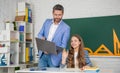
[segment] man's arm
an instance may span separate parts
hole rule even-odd
[[[47,20],[46,20],[43,25],[39,33],[38,34],[38,38],[43,39],[45,39],[45,34],[44,36],[45,32],[45,24]]]
[[[48,20],[46,20],[43,25],[39,33],[38,34],[38,38],[45,40],[45,35],[44,37],[45,31],[45,22]],[[41,58],[42,52],[42,51],[39,51],[39,55]],[[46,53],[47,55],[47,52],[43,52]]]
[[[68,40],[69,40],[70,34],[70,28],[71,27],[67,28],[63,36],[62,43],[61,47],[64,48],[66,48]]]
[[[41,38],[41,40],[44,36],[44,25],[43,25],[39,33],[38,34],[38,38]]]

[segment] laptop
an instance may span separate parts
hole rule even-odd
[[[37,49],[43,51],[44,52],[45,51],[49,54],[56,54],[57,56],[58,53],[63,51],[63,48],[60,47],[55,45],[55,43],[50,41],[39,39],[41,38],[35,38],[36,40]],[[57,50],[56,51],[56,49],[57,49]]]

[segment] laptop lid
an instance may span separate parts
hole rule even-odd
[[[36,40],[37,49],[43,51],[44,52],[45,51],[50,54],[57,54],[56,50],[56,46],[55,43],[45,40],[43,40],[39,38],[35,38]]]

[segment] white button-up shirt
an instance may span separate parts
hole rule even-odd
[[[57,29],[60,23],[56,24],[55,25],[53,21],[53,24],[51,24],[48,36],[47,40],[49,41],[53,41],[52,40]],[[60,20],[60,22],[61,22],[61,21]]]

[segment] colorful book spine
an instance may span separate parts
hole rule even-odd
[[[31,9],[28,9],[28,22],[32,23],[32,13]]]
[[[27,63],[29,60],[29,49],[30,48],[26,47],[26,51],[24,52],[26,52],[26,56],[25,57]]]
[[[25,21],[28,22],[28,8],[26,8],[25,11]]]
[[[29,60],[32,61],[33,61],[33,48],[31,46],[29,49]]]

